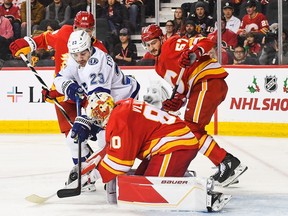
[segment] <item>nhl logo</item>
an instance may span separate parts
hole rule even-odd
[[[268,92],[272,92],[277,90],[278,87],[277,80],[276,76],[266,76],[265,79],[265,88]]]

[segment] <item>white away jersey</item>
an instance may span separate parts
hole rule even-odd
[[[137,81],[133,78],[129,76],[124,75],[120,69],[111,56],[105,53],[98,48],[94,48],[93,53],[89,59],[85,67],[80,67],[78,63],[70,56],[67,62],[67,66],[61,70],[54,80],[54,83],[57,91],[63,94],[65,94],[62,89],[62,83],[68,80],[72,80],[78,83],[84,90],[87,95],[90,95],[94,92],[106,92],[112,95],[115,101],[132,97],[135,98],[139,92],[140,86]]]

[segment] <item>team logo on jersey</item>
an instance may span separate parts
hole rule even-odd
[[[88,64],[91,65],[95,65],[100,61],[96,58],[91,58],[88,60]]]
[[[268,92],[272,92],[277,90],[278,87],[277,80],[276,76],[266,76],[265,79],[265,88]]]

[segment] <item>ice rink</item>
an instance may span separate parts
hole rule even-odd
[[[97,192],[84,193],[76,197],[59,199],[56,195],[44,204],[39,205],[27,202],[24,198],[29,195],[34,193],[43,196],[48,196],[54,193],[63,186],[73,165],[70,157],[70,153],[64,142],[64,136],[60,134],[52,135],[1,135],[0,136],[0,158],[1,162],[0,183],[0,210],[2,216],[74,216],[85,215],[89,216],[93,215],[98,216],[139,216],[150,215],[156,216],[161,215],[165,216],[188,215],[194,216],[212,214],[212,215],[247,216],[261,216],[266,215],[281,216],[288,215],[288,138],[237,137],[215,136],[220,145],[237,157],[250,168],[240,178],[240,183],[232,187],[218,190],[233,195],[232,199],[220,213],[176,212],[123,210],[114,205],[107,205],[105,197],[105,192],[101,181],[96,184],[97,188]],[[190,168],[196,171],[198,176],[209,176],[215,172],[210,161],[199,153],[195,160],[191,163]]]

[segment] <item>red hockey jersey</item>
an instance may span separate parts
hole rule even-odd
[[[216,59],[210,58],[208,53],[214,46],[216,44],[209,39],[205,37],[193,37],[188,40],[177,35],[168,39],[162,46],[161,50],[161,54],[156,60],[155,69],[157,73],[169,83],[174,87],[181,69],[178,63],[178,60],[184,48],[195,46],[202,47],[205,54],[198,60],[193,63],[190,67],[186,68],[181,81],[177,90],[180,94],[187,94],[187,98],[189,98],[189,90],[193,86],[199,81],[204,79],[215,78],[219,78],[226,77],[228,74],[222,66],[218,63]]]
[[[269,31],[269,24],[267,19],[265,15],[261,13],[256,13],[255,17],[251,18],[247,13],[242,19],[242,21],[239,29],[237,33],[239,33],[238,34],[244,30],[246,30],[246,32],[259,32],[265,34]]]
[[[102,177],[103,182],[108,182],[116,176],[128,172],[133,165],[136,158],[142,159],[146,158],[150,158],[157,154],[167,154],[180,149],[198,149],[198,141],[194,136],[194,135],[186,125],[179,117],[171,115],[155,107],[144,102],[136,101],[132,99],[127,99],[118,102],[117,105],[112,112],[106,128],[106,154],[98,166],[98,169]]]

